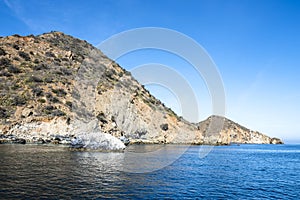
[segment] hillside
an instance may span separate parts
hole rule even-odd
[[[227,119],[216,117],[211,117],[198,124],[192,124],[179,117],[170,109],[166,107],[133,78],[130,73],[108,58],[102,52],[86,42],[58,32],[52,32],[37,36],[32,35],[24,37],[16,35],[0,38],[0,142],[10,141],[48,143],[70,143],[71,138],[93,132],[109,134],[117,138],[122,136],[130,139],[131,143],[174,143],[211,144],[248,143],[281,143],[280,139],[274,139],[259,133],[248,130]],[[211,123],[212,119],[225,127],[215,126]]]

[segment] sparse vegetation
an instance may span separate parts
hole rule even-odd
[[[66,114],[66,113],[58,109],[54,110],[53,110],[51,114],[53,116],[65,116]]]
[[[160,127],[163,131],[167,131],[168,129],[168,124],[164,123],[166,124],[161,124]]]
[[[0,61],[0,68],[2,65],[2,68],[6,67],[11,65],[11,63],[9,59],[7,58],[1,58]]]
[[[32,93],[37,97],[43,96],[44,94],[43,89],[38,87],[32,89]]]
[[[52,89],[52,92],[56,94],[58,97],[62,97],[66,96],[67,92],[65,92],[65,90],[60,88],[58,89]]]
[[[38,99],[37,101],[40,103],[46,103],[46,100],[44,99]]]
[[[59,101],[59,99],[55,97],[50,93],[46,93],[46,95],[45,95],[48,101],[52,102],[53,103],[58,103]]]
[[[44,56],[51,57],[55,58],[56,57],[55,54],[50,51],[48,51],[44,54],[46,55]]]
[[[26,61],[30,61],[31,60],[29,54],[25,52],[21,51],[19,53],[20,58],[21,57]]]
[[[44,78],[44,82],[47,83],[52,83],[53,82],[53,78],[49,76],[48,76]]]
[[[0,76],[9,77],[13,76],[12,75],[12,74],[6,71],[2,71],[1,73],[0,71]]]
[[[21,70],[19,68],[12,65],[11,65],[7,68],[8,72],[16,74],[19,73],[21,73]]]
[[[131,76],[131,72],[130,72],[126,70],[125,71],[125,75],[130,76]]]
[[[16,44],[14,44],[13,47],[14,49],[19,50],[21,48]]]
[[[61,68],[61,70],[60,70],[62,75],[67,75],[68,76],[72,75],[72,71],[69,69],[65,68]]]
[[[66,101],[66,105],[70,108],[72,108],[72,102],[68,101]]]
[[[15,96],[11,97],[10,105],[13,106],[21,106],[26,104],[27,100],[27,98],[23,95],[16,94]]]
[[[39,65],[35,65],[34,64],[33,69],[37,71],[42,70],[46,70],[50,68],[45,64],[37,64]]]
[[[6,53],[1,47],[0,49],[0,56],[5,56],[6,54]]]
[[[45,105],[44,112],[46,115],[55,116],[64,116],[67,114],[62,111],[51,105],[47,105],[46,107]]]
[[[99,121],[105,124],[107,124],[108,123],[106,119],[105,114],[102,112],[100,113],[96,116]]]
[[[44,81],[39,77],[32,75],[33,76],[29,76],[25,81],[27,83],[31,83],[33,82],[40,83]]]
[[[1,106],[0,108],[0,118],[6,119],[7,118],[10,116],[6,109],[2,108]]]

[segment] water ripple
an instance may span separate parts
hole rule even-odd
[[[207,157],[200,159],[198,156],[199,146],[192,146],[173,164],[155,172],[140,174],[122,172],[123,167],[124,153],[78,152],[70,151],[66,148],[54,146],[24,145],[0,145],[0,156],[1,160],[0,173],[0,199],[33,199],[37,198],[60,199],[100,199],[104,198],[111,199],[164,198],[181,199],[185,198],[232,199],[260,199],[264,198],[273,199],[297,199],[300,195],[300,146],[280,145],[248,145],[221,147],[215,147]],[[153,150],[154,146],[131,146],[129,151]],[[151,165],[159,165],[160,159],[151,158]],[[175,151],[182,146],[173,146],[169,150]]]

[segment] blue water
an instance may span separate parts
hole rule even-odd
[[[154,145],[140,145],[130,146],[125,153],[77,152],[71,151],[67,148],[55,146],[23,145],[0,145],[0,199],[26,199],[39,198],[62,199],[83,199],[112,198],[133,199],[142,198],[146,199],[155,198],[165,198],[180,199],[185,198],[228,199],[299,199],[300,195],[300,145],[252,145],[230,146],[217,146],[204,158],[199,158],[199,150],[202,146],[193,146],[189,147],[181,145],[167,145],[159,146],[162,150],[159,156],[150,158],[149,165],[159,166],[162,161],[170,155],[187,148],[184,154],[173,163],[158,170],[146,173],[132,173],[124,172],[124,159],[126,159],[126,153],[131,152],[145,153],[158,147]],[[137,163],[142,162],[138,159],[130,162]]]

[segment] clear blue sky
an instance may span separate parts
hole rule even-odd
[[[289,142],[300,142],[300,0],[294,0],[191,0],[187,1],[181,0],[139,0],[118,1],[94,0],[75,0],[71,1],[63,0],[0,0],[0,18],[1,24],[0,35],[5,36],[17,33],[21,35],[39,34],[53,30],[58,30],[85,40],[96,45],[114,34],[133,28],[144,27],[161,27],[173,29],[191,37],[204,47],[216,63],[221,74],[226,91],[227,105],[227,111],[226,116],[252,129],[260,131],[272,136],[277,136]],[[171,55],[148,52],[148,54],[134,53],[122,58],[118,62],[129,70],[136,65],[151,62],[161,62],[173,66],[177,70],[185,73],[183,69],[184,63]],[[203,119],[209,115],[209,103],[202,99],[209,99],[207,92],[197,93],[200,105],[202,101],[203,112],[199,118]],[[153,86],[153,92],[168,101],[164,93]],[[195,77],[187,74],[193,87],[197,87]],[[176,106],[174,102],[174,110]]]

